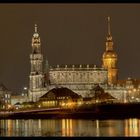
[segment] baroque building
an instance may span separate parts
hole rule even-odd
[[[115,51],[113,49],[113,43],[110,27],[110,17],[108,17],[108,34],[106,40],[107,38],[106,45],[106,49],[104,53],[103,52],[102,62],[103,60],[103,65],[102,65],[103,67],[108,69],[108,84],[116,84],[117,82],[117,80],[118,70],[116,66],[117,60],[117,55]]]
[[[118,70],[116,66],[117,58],[117,54],[114,52],[113,47],[113,43],[110,28],[110,18],[108,18],[108,34],[106,44],[106,50],[103,55],[103,59],[102,57],[103,62],[102,67],[96,67],[96,65],[92,64],[82,64],[78,65],[76,64],[70,65],[64,64],[66,65],[61,65],[49,66],[48,60],[46,60],[46,64],[44,70],[43,67],[43,56],[41,50],[41,43],[39,34],[37,30],[37,25],[35,25],[35,31],[32,38],[32,53],[30,54],[31,70],[29,78],[30,82],[29,83],[29,97],[30,101],[38,101],[41,96],[45,94],[50,90],[54,88],[58,88],[63,87],[68,88],[74,92],[82,96],[83,97],[90,97],[91,95],[91,91],[97,83],[98,84],[104,88],[106,92],[111,93],[109,92],[113,93],[111,95],[115,97],[119,100],[122,98],[124,92],[124,88],[118,86],[114,87],[117,81],[117,74]],[[113,84],[113,89],[112,87]]]
[[[90,94],[90,89],[96,84],[100,84],[102,85],[107,84],[108,79],[107,75],[107,69],[103,68],[97,68],[96,65],[90,64],[92,65],[87,64],[85,65],[62,65],[50,66],[49,71],[49,78],[46,79],[49,79],[49,85],[47,85],[51,88],[58,87],[66,87],[72,90],[76,93],[77,93],[82,96],[85,97]]]
[[[35,101],[39,100],[40,97],[50,90],[56,87],[65,87],[70,89],[76,93],[84,97],[90,95],[90,91],[94,85],[95,84],[100,84],[102,85],[107,84],[108,80],[108,72],[106,68],[99,68],[92,64],[78,65],[63,65],[49,66],[47,59],[46,62],[45,69],[43,72],[43,56],[41,50],[41,42],[39,34],[37,30],[37,25],[35,25],[35,31],[32,38],[32,53],[30,54],[31,70],[29,78],[29,97],[30,101]]]

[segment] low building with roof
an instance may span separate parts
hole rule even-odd
[[[93,86],[93,89],[91,91],[92,97],[92,101],[96,103],[100,103],[104,102],[107,103],[112,102],[116,100],[116,98],[115,98],[110,94],[107,92],[105,92],[103,88],[97,84],[94,88]]]
[[[67,88],[63,87],[59,88],[54,88],[49,91],[39,99],[40,105],[43,107],[65,107],[77,105],[81,103],[82,101],[82,96],[77,94],[71,90]]]

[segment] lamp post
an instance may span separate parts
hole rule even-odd
[[[26,87],[22,88],[24,89],[24,95],[26,95],[27,97],[28,93],[27,90],[28,92],[28,88]]]

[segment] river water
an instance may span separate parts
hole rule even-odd
[[[28,120],[23,119],[19,119],[11,120],[12,119],[4,120],[0,120],[0,136],[55,136],[53,137],[58,136],[79,137],[85,136],[90,137],[92,136],[97,137],[102,136],[106,137],[129,136],[140,136],[140,119],[133,118],[122,120],[94,120],[74,119],[26,119]]]

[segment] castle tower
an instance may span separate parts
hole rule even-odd
[[[103,56],[102,58],[103,64],[102,66],[107,69],[108,69],[108,84],[116,84],[117,80],[117,76],[118,70],[116,66],[117,60],[117,55],[113,49],[113,44],[111,32],[110,25],[110,17],[108,17],[108,34],[106,40],[107,38],[106,43],[106,49],[104,53],[103,52]]]
[[[35,23],[35,31],[32,38],[32,53],[30,54],[31,70],[29,78],[30,79],[29,86],[29,97],[31,101],[37,101],[42,94],[43,86],[44,82],[43,67],[42,69],[43,60],[43,56],[41,52],[41,43],[39,35],[37,30],[37,26]]]

